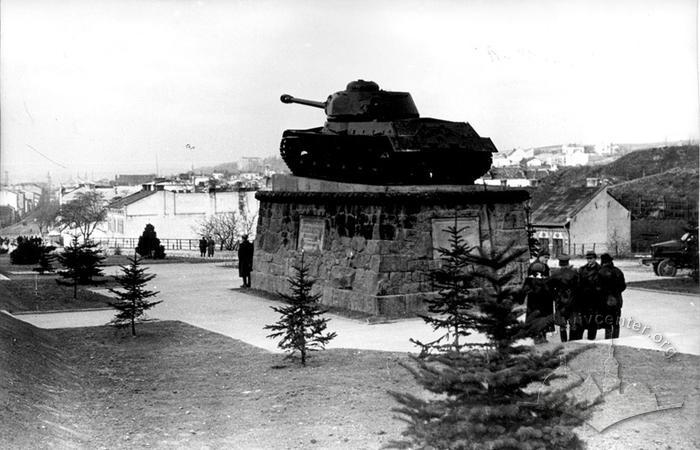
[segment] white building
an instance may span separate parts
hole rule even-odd
[[[35,208],[36,208],[40,201],[41,197],[41,188],[35,185],[13,185],[15,186],[4,187],[0,188],[0,206],[3,206],[11,208],[16,216],[21,217]],[[35,189],[29,187],[31,186],[37,187]]]
[[[198,225],[208,217],[226,213],[246,214],[249,218],[257,216],[259,203],[255,198],[255,191],[248,190],[201,193],[185,193],[162,190],[154,191],[143,190],[113,202],[108,207],[108,215],[106,223],[99,234],[95,233],[95,238],[138,238],[148,223],[153,225],[160,239],[196,239],[200,237],[197,233]]]
[[[585,152],[585,148],[582,146],[571,144],[567,144],[562,146],[562,152],[564,159],[562,165],[567,166],[576,166],[587,165],[589,161],[589,155]]]
[[[527,159],[525,163],[527,167],[531,167],[533,168],[538,167],[542,167],[544,163],[543,164],[543,160],[538,157],[532,157],[534,158]]]
[[[604,155],[608,156],[618,154],[620,149],[619,146],[611,143],[602,143],[595,145],[595,152],[600,155]]]
[[[546,196],[538,196],[532,203],[531,223],[535,230],[535,237],[539,239],[542,246],[548,248],[553,257],[561,254],[582,255],[591,250],[599,253],[624,254],[630,251],[631,235],[631,215],[629,210],[610,194],[604,185],[594,187],[579,187],[549,191]]]
[[[522,160],[534,157],[534,149],[516,149],[508,155],[508,160],[509,164],[506,165],[518,165]]]
[[[20,206],[24,204],[23,197],[22,193],[13,189],[5,188],[0,188],[0,206],[7,206],[18,212],[20,211]]]
[[[494,153],[492,159],[492,167],[503,167],[511,165],[511,163],[509,159],[505,154],[501,153]]]

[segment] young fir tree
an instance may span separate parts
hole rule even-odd
[[[390,393],[402,406],[393,410],[409,425],[403,433],[404,440],[391,443],[399,448],[501,449],[574,449],[583,448],[583,444],[573,431],[585,418],[584,405],[571,400],[567,394],[577,383],[556,389],[530,389],[531,385],[562,377],[553,373],[562,363],[562,347],[536,352],[532,347],[518,344],[523,338],[535,335],[545,323],[543,319],[525,323],[519,320],[524,308],[517,300],[520,288],[513,285],[516,270],[510,266],[528,249],[516,249],[511,246],[497,251],[492,244],[489,252],[479,248],[470,253],[462,243],[452,240],[452,253],[459,254],[464,266],[472,265],[471,277],[480,285],[479,294],[472,298],[474,310],[467,309],[472,331],[480,332],[488,339],[487,345],[443,347],[423,358],[413,357],[415,366],[407,366],[422,387],[434,394],[431,400],[407,393]],[[571,358],[587,348],[583,347],[566,355]]]
[[[468,263],[464,256],[471,250],[467,245],[461,234],[466,227],[459,228],[455,218],[455,224],[446,228],[449,238],[450,247],[438,249],[442,262],[441,267],[431,272],[429,277],[438,292],[438,297],[426,299],[425,302],[431,315],[419,315],[435,330],[443,330],[444,334],[434,341],[426,343],[411,339],[416,344],[421,347],[421,354],[425,355],[433,351],[446,351],[451,349],[457,351],[464,347],[464,342],[459,340],[470,335],[475,323],[474,315],[475,309],[473,278],[467,270]]]
[[[40,267],[32,269],[41,274],[49,272],[53,272],[54,268],[53,264],[56,259],[56,254],[52,252],[57,248],[54,246],[46,245],[42,245],[38,263]]]
[[[278,346],[283,349],[291,352],[290,357],[296,351],[300,353],[301,363],[305,367],[308,352],[323,349],[327,343],[337,336],[335,332],[324,334],[329,319],[320,317],[328,311],[321,308],[318,302],[320,294],[312,295],[311,290],[315,281],[308,276],[309,269],[304,263],[304,255],[302,251],[301,263],[297,266],[293,266],[297,276],[288,278],[290,286],[291,295],[279,293],[289,305],[271,308],[283,316],[277,323],[263,327],[274,332],[266,337],[273,338],[282,338]]]
[[[115,281],[120,284],[123,290],[109,288],[109,291],[117,295],[120,300],[108,303],[113,307],[119,311],[111,323],[117,326],[131,326],[132,336],[136,336],[135,322],[143,320],[141,318],[145,311],[162,302],[162,301],[151,302],[146,299],[153,297],[160,292],[145,289],[145,285],[155,277],[155,274],[146,274],[146,269],[139,264],[141,260],[136,254],[133,258],[129,256],[130,266],[120,266],[124,275],[114,275]]]
[[[56,279],[57,283],[74,287],[73,298],[77,298],[77,288],[78,284],[96,284],[94,277],[102,275],[101,263],[104,258],[101,254],[101,250],[97,249],[97,245],[91,242],[80,244],[77,235],[73,237],[70,245],[64,248],[63,252],[57,255],[57,258],[64,269],[58,272],[64,280]]]

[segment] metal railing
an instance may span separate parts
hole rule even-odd
[[[160,243],[164,246],[165,250],[199,250],[199,239],[175,238],[160,238]],[[100,246],[109,248],[134,249],[137,247],[139,238],[103,238],[94,242]]]

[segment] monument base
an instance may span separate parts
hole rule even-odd
[[[302,256],[312,278],[316,280],[312,293],[320,293],[324,305],[386,317],[403,317],[426,311],[424,298],[438,295],[428,274],[441,265],[439,248],[450,248],[446,228],[456,223],[469,246],[503,246],[513,243],[518,247],[527,246],[525,203],[529,197],[527,191],[469,185],[383,186],[340,183],[291,176],[275,175],[272,191],[259,191],[256,196],[260,203],[251,280],[253,288],[272,293],[290,293],[288,278],[294,277]],[[526,253],[516,264],[521,280],[526,272],[528,258]]]

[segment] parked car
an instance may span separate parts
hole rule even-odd
[[[651,245],[651,258],[645,258],[641,260],[644,265],[652,265],[655,275],[672,277],[676,275],[678,269],[687,268],[691,269],[696,277],[700,260],[698,252],[698,228],[695,227],[690,229],[679,239],[655,243]]]

